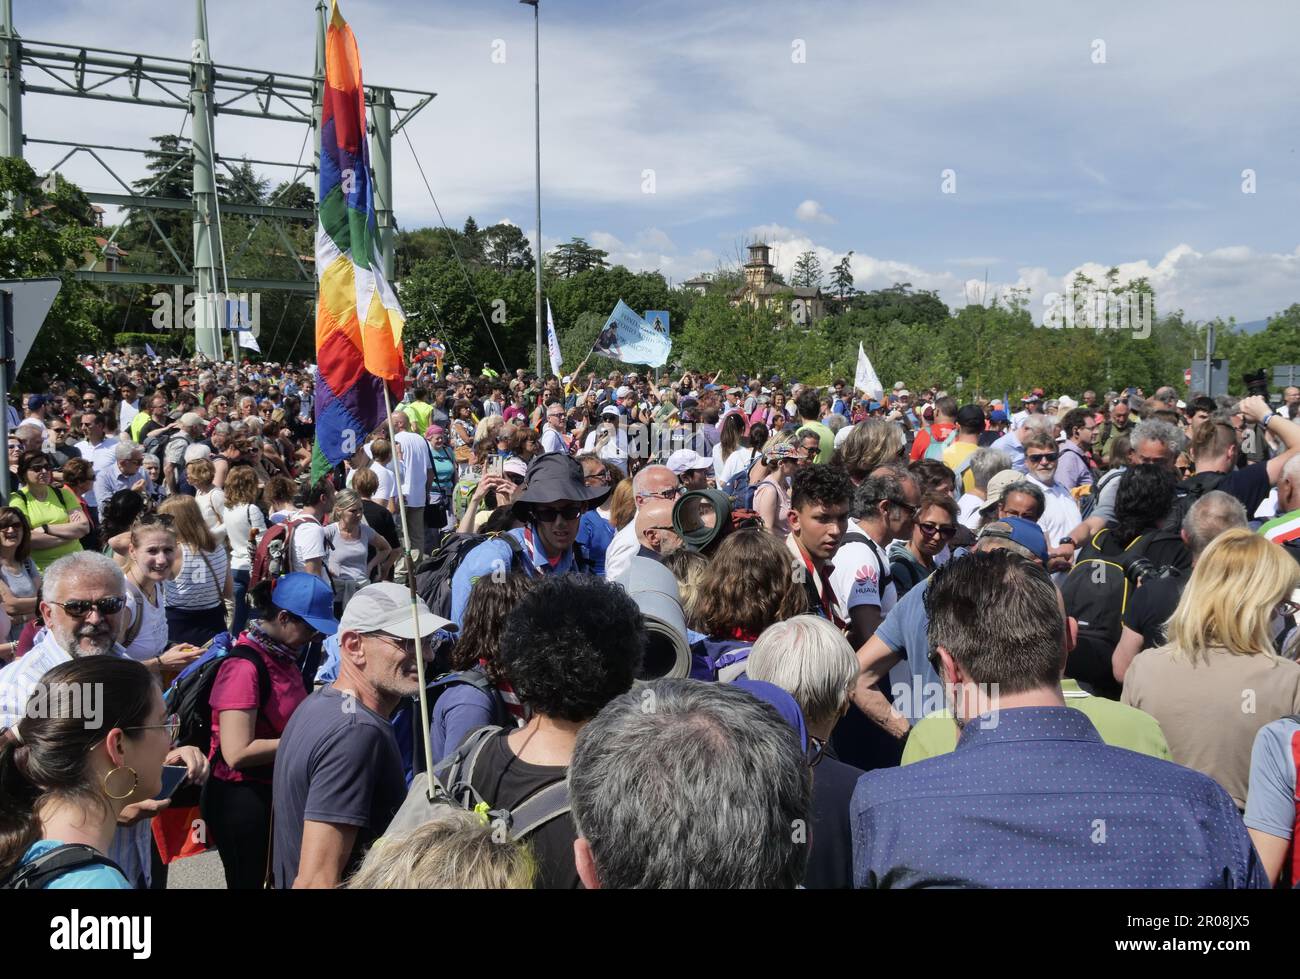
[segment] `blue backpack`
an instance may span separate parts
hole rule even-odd
[[[265,703],[271,692],[270,676],[260,655],[248,646],[234,644],[229,632],[223,631],[211,640],[200,657],[184,668],[164,693],[164,700],[168,714],[175,714],[180,722],[176,744],[197,746],[207,757],[211,746],[211,717],[210,695],[220,666],[229,657],[248,659],[257,669],[259,684],[259,703]]]
[[[739,509],[752,510],[754,506],[754,498],[756,487],[750,484],[749,473],[752,464],[745,469],[733,476],[724,483],[723,490],[730,498],[733,511]]]

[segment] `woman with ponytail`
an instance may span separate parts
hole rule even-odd
[[[130,889],[131,884],[107,856],[123,810],[160,793],[164,760],[171,749],[171,732],[159,687],[143,664],[119,657],[94,655],[74,659],[46,671],[29,700],[21,718],[8,732],[0,751],[0,879],[6,887]]]

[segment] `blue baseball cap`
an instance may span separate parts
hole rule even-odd
[[[979,532],[978,539],[982,540],[988,537],[1002,538],[1017,543],[1028,550],[1046,566],[1049,559],[1049,554],[1043,530],[1038,524],[1023,518],[1011,516],[998,519],[984,526]]]
[[[285,575],[275,581],[270,599],[275,608],[286,611],[301,618],[327,637],[338,631],[339,623],[333,616],[333,589],[314,575],[303,572],[295,572]]]
[[[1003,423],[1008,421],[1008,416],[1005,410],[996,409],[990,412],[989,419],[991,423]]]

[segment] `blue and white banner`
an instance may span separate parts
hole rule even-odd
[[[669,311],[647,311],[644,317],[644,321],[652,327],[657,332],[667,337],[670,333],[669,328]]]
[[[664,331],[660,332],[620,300],[598,337],[592,352],[629,364],[640,364],[661,368],[667,361],[671,348],[671,342],[667,334],[667,322],[663,323]]]
[[[550,305],[547,299],[547,340],[550,363],[552,374],[559,377],[562,365],[562,356],[555,329]]]

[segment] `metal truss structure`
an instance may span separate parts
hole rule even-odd
[[[250,160],[254,164],[291,168],[290,186],[306,173],[318,173],[323,98],[327,4],[321,0],[315,5],[315,65],[308,76],[214,64],[208,44],[206,0],[195,0],[195,31],[189,60],[59,43],[27,40],[19,36],[14,25],[11,0],[0,0],[0,155],[22,156],[25,143],[65,147],[69,150],[51,169],[52,173],[79,152],[94,158],[121,188],[121,193],[86,193],[91,202],[143,213],[177,266],[174,272],[97,271],[97,258],[75,273],[79,279],[109,284],[151,284],[193,288],[196,350],[215,360],[225,359],[221,330],[227,311],[215,300],[233,291],[278,290],[314,295],[316,287],[315,271],[304,265],[285,230],[285,222],[316,223],[316,209],[220,201],[217,191],[217,167],[224,167],[234,178],[240,158],[216,153],[215,119],[222,114],[309,125],[315,142],[312,163]],[[187,114],[191,136],[179,141],[173,164],[149,190],[187,160],[192,164],[191,198],[166,198],[138,192],[111,167],[101,154],[110,152],[167,155],[167,150],[94,144],[29,136],[23,130],[22,97],[28,93],[177,109]],[[392,201],[392,137],[436,96],[433,92],[366,85],[379,243],[386,275],[392,282],[396,231]],[[239,215],[273,227],[296,264],[298,276],[290,279],[226,278],[222,214]],[[156,210],[191,211],[193,219],[193,263],[188,267],[153,215]],[[237,363],[239,349],[232,335],[232,352]]]

